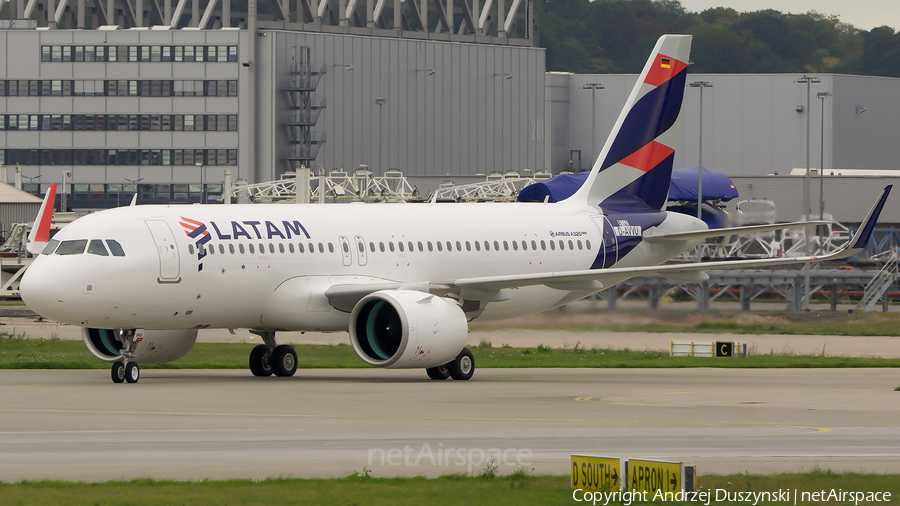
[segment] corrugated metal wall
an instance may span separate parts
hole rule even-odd
[[[288,96],[283,90],[288,80],[294,48],[310,47],[313,68],[326,64],[327,71],[313,97],[323,97],[328,101],[315,129],[326,133],[327,139],[315,162],[315,169],[323,165],[327,170],[343,167],[348,173],[365,163],[378,175],[391,166],[415,175],[474,174],[498,170],[541,170],[544,165],[544,51],[540,49],[309,33],[273,31],[269,37],[259,37],[258,60],[275,62],[271,68],[259,69],[259,140],[272,148],[260,151],[257,180],[275,179],[288,165],[268,153],[286,156],[287,129],[283,126]],[[379,109],[374,100],[382,96],[388,101]],[[271,109],[265,98],[272,91]]]

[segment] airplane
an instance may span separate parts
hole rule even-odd
[[[891,187],[885,188],[854,237],[841,249],[829,255],[661,265],[709,237],[819,224],[814,222],[710,230],[696,217],[664,211],[674,157],[675,130],[684,92],[691,40],[686,34],[660,37],[584,185],[569,198],[557,203],[489,203],[460,205],[433,203],[234,205],[134,205],[105,210],[77,219],[50,239],[47,231],[56,187],[51,185],[28,242],[29,251],[39,253],[21,281],[20,292],[26,304],[40,315],[81,327],[84,343],[94,356],[111,364],[112,381],[134,383],[140,378],[139,364],[163,363],[180,358],[194,345],[199,328],[248,328],[264,340],[250,352],[249,367],[254,376],[293,376],[299,359],[293,347],[276,342],[278,331],[348,331],[353,349],[365,363],[382,368],[424,368],[431,379],[470,380],[476,361],[465,345],[469,321],[513,318],[554,308],[589,296],[634,276],[660,275],[683,283],[707,280],[704,270],[796,264],[849,257],[865,248]]]

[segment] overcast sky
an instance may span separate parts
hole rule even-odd
[[[843,22],[849,23],[860,29],[869,30],[877,26],[887,25],[897,30],[900,25],[900,6],[896,0],[680,0],[683,7],[689,11],[699,12],[705,9],[716,7],[729,7],[741,12],[774,9],[782,12],[803,13],[814,10],[823,14],[838,15]]]

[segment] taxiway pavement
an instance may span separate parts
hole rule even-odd
[[[492,454],[504,474],[521,465],[538,473],[567,474],[570,454],[655,458],[694,462],[701,473],[806,471],[814,467],[861,471],[896,472],[900,466],[900,391],[900,369],[747,370],[743,369],[479,369],[470,382],[428,381],[423,371],[349,370],[301,370],[292,378],[255,378],[246,371],[145,369],[138,384],[112,384],[107,371],[3,370],[0,374],[0,481],[48,478],[97,481],[146,477],[183,479],[293,477],[336,477],[367,468],[376,476],[432,476],[459,472],[479,474]]]

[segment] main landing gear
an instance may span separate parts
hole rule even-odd
[[[138,364],[131,361],[127,362],[117,361],[113,363],[111,370],[111,378],[114,383],[122,383],[126,381],[129,383],[137,383],[140,377],[140,370]]]
[[[293,376],[297,369],[297,354],[293,347],[288,345],[275,345],[275,331],[259,331],[251,330],[251,332],[260,336],[265,344],[254,347],[250,354],[249,361],[249,367],[254,376],[263,377],[273,375],[281,377]]]
[[[475,368],[473,354],[467,348],[463,348],[459,355],[452,361],[444,365],[425,369],[430,379],[437,380],[445,380],[451,377],[455,380],[468,380],[473,376]]]

